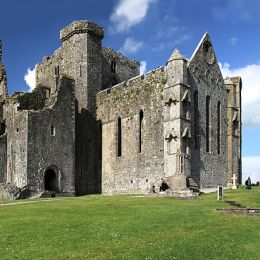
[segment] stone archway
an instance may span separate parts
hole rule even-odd
[[[59,182],[57,170],[55,168],[57,167],[49,167],[45,170],[44,177],[44,190],[49,191],[59,192]]]

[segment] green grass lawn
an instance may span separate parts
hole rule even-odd
[[[230,207],[226,202],[216,200],[216,194],[201,195],[197,200],[179,200],[172,198],[163,198],[126,196],[89,196],[74,198],[57,198],[51,201],[43,201],[35,203],[0,207],[0,259],[149,259],[260,259],[260,217],[234,215],[216,211],[215,208]],[[225,200],[235,200],[243,205],[250,207],[260,207],[260,187],[254,187],[249,192],[243,189],[235,190],[225,190]]]

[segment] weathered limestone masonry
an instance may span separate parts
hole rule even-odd
[[[186,182],[186,178],[191,176],[190,154],[191,144],[190,146],[191,130],[191,107],[190,109],[191,95],[190,86],[188,85],[187,68],[187,62],[183,57],[179,51],[176,48],[167,63],[167,83],[164,90],[164,121],[164,176],[168,178],[171,186],[178,189],[185,189],[187,185]]]
[[[67,195],[75,195],[75,101],[74,80],[66,77],[61,77],[57,87],[57,93],[51,97],[47,107],[41,110],[35,111],[33,110],[28,112],[28,150],[27,154],[28,158],[27,175],[28,183],[30,190],[36,193],[42,192],[46,188],[46,180],[51,179],[54,173],[57,178],[56,187],[48,187]]]
[[[7,96],[7,79],[6,72],[4,64],[2,64],[2,42],[0,38],[0,102],[4,100]]]
[[[5,103],[4,116],[6,124],[7,134],[7,182],[22,188],[27,186],[33,195],[42,192],[48,185],[55,189],[67,194],[75,195],[74,172],[75,150],[74,152],[75,132],[74,122],[75,120],[75,104],[74,81],[63,77],[59,81],[56,94],[51,96],[45,106],[41,101],[45,100],[45,97],[39,93],[40,89],[36,89],[35,92],[28,94],[16,94],[8,98]],[[58,183],[53,182],[53,174],[57,175]]]
[[[111,88],[98,93],[97,98],[97,119],[102,122],[102,193],[108,193],[137,192],[145,192],[149,190],[151,183],[157,184],[163,170],[163,90],[166,81],[164,68],[162,67],[145,75],[134,78],[126,82],[121,83]]]
[[[199,44],[188,64],[189,74],[189,83],[192,89],[192,95],[193,99],[192,103],[193,107],[193,129],[192,133],[193,139],[193,148],[191,153],[192,163],[192,178],[202,187],[216,185],[227,186],[227,154],[230,152],[227,148],[227,94],[226,89],[220,69],[208,34],[206,33]]]
[[[153,185],[157,186],[161,178],[165,178],[174,191],[208,187],[220,185],[227,186],[231,183],[233,174],[237,175],[237,183],[241,182],[241,93],[242,83],[239,77],[223,79],[218,64],[209,35],[205,33],[190,60],[186,60],[178,49],[174,50],[166,65],[139,76],[139,62],[127,59],[122,54],[111,49],[102,47],[101,41],[104,36],[103,28],[89,21],[75,21],[60,31],[60,37],[62,44],[51,56],[44,57],[36,69],[36,89],[31,93],[18,93],[8,96],[6,70],[1,62],[2,54],[2,44],[0,40],[0,198],[19,198],[48,191],[61,195],[77,195],[95,193],[147,193]]]
[[[56,80],[60,73],[64,73],[75,79],[75,94],[77,103],[75,129],[76,136],[75,143],[75,154],[76,194],[96,193],[100,191],[100,165],[98,152],[100,129],[96,121],[96,95],[102,88],[106,88],[139,74],[139,63],[134,61],[130,61],[120,54],[115,52],[111,49],[101,47],[101,42],[104,33],[102,28],[95,24],[87,21],[77,21],[64,28],[60,33],[60,38],[62,42],[62,47],[55,51],[53,56],[44,58],[41,64],[38,65],[36,75],[37,81],[37,85],[41,86],[48,92],[55,93],[56,89]]]
[[[228,166],[227,172],[228,184],[230,187],[232,184],[232,178],[234,173],[238,173],[237,176],[237,182],[241,183],[242,179],[241,168],[241,138],[242,134],[241,125],[241,95],[242,83],[240,77],[234,77],[230,78],[226,78],[225,82],[227,89],[228,96],[227,113],[228,126],[227,133],[227,144],[228,156],[227,160]]]
[[[7,137],[6,132],[5,121],[3,116],[4,110],[4,100],[6,99],[7,95],[7,79],[6,72],[4,64],[2,64],[2,42],[0,38],[0,183],[5,183],[7,180]]]

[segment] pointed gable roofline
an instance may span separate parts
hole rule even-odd
[[[203,42],[207,41],[211,43],[210,37],[208,32],[205,32],[203,36],[198,44],[191,57],[189,60],[190,63],[196,55],[197,53],[200,49],[203,43]]]
[[[183,56],[181,52],[176,48],[175,48],[173,52],[167,62],[167,65],[170,61],[175,60],[182,60],[186,61],[186,60]]]

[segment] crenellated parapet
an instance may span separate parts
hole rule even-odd
[[[0,62],[1,64],[2,56],[2,40],[0,38]]]
[[[4,64],[2,64],[2,42],[0,38],[0,102],[6,99],[6,98],[8,94],[7,85],[7,75],[6,70]]]
[[[76,34],[81,34],[86,33],[91,34],[101,39],[104,37],[104,29],[96,24],[88,21],[86,20],[80,20],[82,21],[77,21],[73,22],[69,25],[60,31],[60,37],[61,41],[65,41],[71,37]]]

